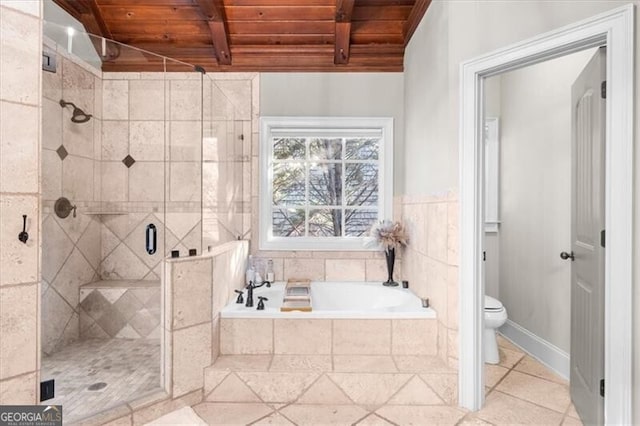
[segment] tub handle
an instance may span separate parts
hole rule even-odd
[[[243,291],[239,290],[235,289],[237,290],[233,290],[238,294],[236,301],[237,304],[241,304],[244,303],[243,295]]]
[[[266,297],[260,296],[258,297],[259,301],[259,302],[257,306],[257,310],[264,310],[265,307],[264,302],[264,301],[268,301],[268,298]]]

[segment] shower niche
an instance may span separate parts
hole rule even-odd
[[[48,20],[44,24],[44,52],[55,61],[57,67],[42,70],[42,200],[41,381],[55,380],[55,397],[42,403],[64,405],[65,421],[74,422],[140,397],[162,390],[162,325],[164,305],[161,277],[164,258],[174,249],[185,255],[192,249],[202,253],[202,179],[203,91],[206,77],[192,66],[90,35],[78,30],[68,32],[68,23]],[[145,72],[114,72],[113,65],[146,60]],[[150,249],[150,228],[154,247]]]

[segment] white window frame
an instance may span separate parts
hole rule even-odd
[[[379,132],[380,136],[380,157],[378,175],[379,182],[378,207],[379,219],[390,219],[394,216],[392,211],[393,199],[393,118],[385,117],[292,117],[261,117],[260,126],[259,221],[259,250],[305,250],[328,251],[368,251],[377,250],[377,247],[365,247],[365,237],[274,237],[272,225],[273,174],[272,170],[273,146],[271,141],[274,134],[311,132],[316,130],[325,134],[335,132],[340,135]]]

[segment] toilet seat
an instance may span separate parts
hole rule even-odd
[[[485,296],[484,311],[487,312],[497,312],[503,310],[504,308],[503,304],[498,300],[489,296]]]

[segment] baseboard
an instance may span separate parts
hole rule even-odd
[[[533,357],[560,376],[568,380],[570,375],[570,359],[569,354],[517,324],[511,320],[507,320],[505,324],[497,330],[500,334]]]

